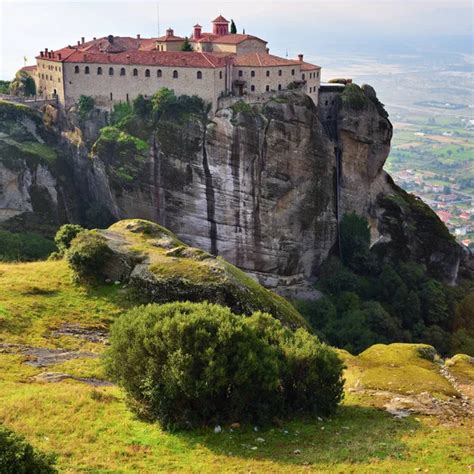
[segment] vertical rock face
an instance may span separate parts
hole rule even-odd
[[[35,198],[28,183],[34,181],[47,188],[53,202],[61,202],[56,206],[59,221],[75,220],[84,221],[94,209],[105,209],[116,218],[142,218],[154,221],[170,229],[187,243],[223,257],[256,277],[265,285],[281,291],[303,291],[331,251],[337,251],[338,220],[344,213],[354,211],[367,217],[371,226],[374,249],[387,258],[411,258],[426,264],[433,274],[450,282],[454,282],[460,263],[466,257],[434,213],[424,204],[400,190],[382,169],[390,149],[392,127],[376,98],[373,89],[365,87],[365,106],[355,111],[341,100],[337,119],[331,133],[318,115],[318,109],[306,95],[296,92],[280,94],[269,100],[246,107],[233,107],[220,110],[207,122],[194,118],[183,121],[161,121],[145,136],[141,129],[136,134],[148,142],[150,151],[129,158],[137,165],[125,184],[118,184],[113,168],[116,150],[115,145],[98,151],[90,146],[99,129],[92,124],[80,129],[67,124],[55,131],[58,149],[67,162],[67,173],[48,176],[45,168],[13,170],[4,164],[0,169],[0,206],[5,217],[12,207],[21,212],[32,209]],[[103,123],[105,117],[101,116],[91,121]]]

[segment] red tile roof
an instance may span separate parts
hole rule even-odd
[[[198,39],[193,39],[193,41],[198,42],[206,42],[226,44],[238,44],[244,41],[249,40],[257,40],[262,42],[266,44],[267,42],[255,36],[247,34],[235,34],[219,35],[215,35],[212,33],[205,32],[201,33],[201,37]]]
[[[283,58],[266,53],[249,53],[245,54],[234,55],[234,59],[233,64],[237,66],[280,66],[298,65],[301,64],[298,60],[291,60]]]
[[[228,56],[215,56],[209,53],[193,52],[160,52],[155,50],[151,51],[143,51],[139,50],[113,54],[101,53],[93,53],[74,50],[74,52],[67,57],[64,62],[71,63],[133,65],[141,65],[179,67],[215,68],[224,66],[228,60]]]
[[[31,65],[29,66],[25,66],[21,68],[22,71],[31,72],[31,71],[35,71],[37,68],[37,66],[35,65]]]
[[[321,67],[320,66],[305,62],[304,61],[301,65],[300,70],[303,71],[311,71],[321,69]]]
[[[220,15],[211,22],[213,23],[228,23],[230,22],[221,15]]]
[[[158,42],[175,42],[179,41],[180,42],[184,41],[184,38],[178,36],[172,35],[167,35],[156,38],[157,43]]]

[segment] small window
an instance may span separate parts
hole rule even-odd
[[[162,76],[162,71],[163,70],[159,69],[157,71],[157,77],[161,78]]]
[[[295,74],[295,69],[292,69],[291,71],[291,75],[294,76]]]
[[[42,74],[41,77],[44,81],[44,74]]]
[[[74,69],[74,71],[76,74],[79,73],[79,66],[76,65]]]
[[[58,69],[56,65],[55,67],[55,71],[59,70]]]
[[[305,80],[306,77],[305,74],[302,74],[302,80]]]
[[[90,73],[90,69],[89,66],[86,66],[85,69],[85,74],[89,74]]]
[[[223,74],[221,70],[219,73],[219,78],[222,79],[223,78]]]
[[[145,71],[145,77],[150,77],[150,71],[151,70],[147,69]]]
[[[125,68],[121,68],[120,73],[121,76],[125,76],[126,75],[126,71]]]
[[[127,92],[126,97],[126,102],[129,103],[129,95]]]
[[[255,85],[251,85],[251,91],[254,92],[255,90]]]
[[[335,105],[333,104],[335,103],[333,99],[331,102],[331,105]]]
[[[59,69],[59,72],[61,72],[61,67],[57,68]]]
[[[97,75],[102,75],[102,69],[103,68],[99,67],[97,69]]]
[[[251,77],[255,77],[255,71],[251,71]]]
[[[202,73],[201,71],[197,71],[197,79],[202,79]]]
[[[278,90],[281,91],[282,90],[282,86],[280,83],[278,86]]]
[[[114,70],[111,66],[109,69],[109,76],[113,76],[114,74]]]
[[[270,86],[268,85],[266,85],[266,90],[267,92],[270,91]]]
[[[282,76],[282,70],[279,70],[278,73],[279,76]]]
[[[135,67],[133,70],[133,76],[138,76],[138,71]]]
[[[52,82],[53,78],[52,75],[50,75],[50,79]]]
[[[266,76],[269,77],[270,76],[270,72],[268,69],[266,72]]]
[[[173,72],[173,78],[176,78],[174,79],[178,78],[178,72],[179,71],[175,70]]]
[[[58,78],[58,82],[61,82],[61,80],[62,79]]]
[[[317,73],[317,78],[319,78],[319,70]]]
[[[113,99],[113,95],[111,91],[110,93],[110,99],[112,102]]]
[[[326,107],[328,105],[328,101],[326,99],[325,104]]]
[[[240,77],[244,76],[243,75],[243,71],[241,70],[239,70],[238,75]]]

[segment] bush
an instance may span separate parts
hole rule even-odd
[[[9,89],[10,94],[20,96],[34,96],[36,93],[36,86],[33,78],[26,72],[20,69],[16,74],[14,79],[10,82]]]
[[[75,276],[78,280],[90,280],[101,276],[101,268],[112,253],[106,243],[106,239],[94,231],[85,231],[78,234],[72,241],[69,248],[66,253],[67,260],[74,272]]]
[[[47,455],[36,450],[22,437],[17,435],[8,429],[0,425],[0,473],[5,474],[45,474],[56,473],[57,471],[53,466],[55,462],[55,455]]]
[[[50,254],[57,249],[53,241],[35,233],[30,232],[16,233],[3,230],[0,229],[0,261],[30,261],[46,259]]]
[[[60,253],[64,253],[70,246],[71,241],[81,232],[85,229],[79,225],[75,224],[66,224],[61,226],[57,232],[54,239],[57,247]]]
[[[344,105],[352,109],[357,110],[361,110],[365,108],[367,104],[367,99],[362,89],[358,85],[354,84],[347,84],[341,96]]]
[[[298,413],[313,414],[331,414],[341,400],[343,391],[342,364],[333,351],[304,330],[293,333],[268,314],[255,313],[250,317],[237,316],[227,308],[206,303],[186,303],[142,306],[129,311],[112,326],[110,347],[106,355],[107,373],[128,392],[135,410],[148,419],[161,421],[165,427],[188,427],[210,423],[222,423],[238,421],[266,422],[277,416],[287,416]]]
[[[85,118],[90,111],[94,108],[95,103],[93,97],[89,96],[81,95],[78,100],[78,112],[81,119],[85,119]]]
[[[112,111],[110,115],[110,124],[115,125],[131,115],[133,112],[133,107],[127,102],[122,103],[114,104]]]

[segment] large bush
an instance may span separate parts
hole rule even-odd
[[[269,421],[275,416],[289,416],[296,413],[331,414],[341,399],[343,390],[342,365],[335,352],[304,330],[292,333],[268,314],[255,313],[250,317],[237,316],[227,308],[212,304],[187,302],[142,306],[129,311],[114,324],[111,331],[111,344],[105,359],[108,374],[128,392],[134,408],[148,419],[159,420],[167,427],[187,427],[210,423],[221,423],[237,421]]]
[[[53,241],[35,233],[27,232],[19,233],[6,231],[0,229],[0,261],[31,261],[45,259],[57,249]]]
[[[56,457],[52,455],[47,455],[36,450],[21,437],[17,435],[8,429],[0,425],[0,474],[47,474],[56,473],[57,471],[53,466]]]
[[[111,252],[106,243],[106,239],[94,231],[85,231],[78,234],[72,241],[69,248],[66,253],[67,259],[74,272],[75,276],[78,280],[93,280],[102,275],[102,268],[108,257],[110,256]]]
[[[54,239],[57,246],[59,253],[63,254],[70,246],[71,241],[81,232],[85,230],[82,226],[75,224],[65,224],[60,227],[56,234]]]

